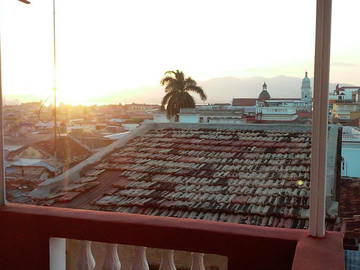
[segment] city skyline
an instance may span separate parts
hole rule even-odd
[[[208,95],[207,101],[202,101],[195,96],[194,97],[196,104],[227,103],[231,102],[231,98],[256,98],[260,93],[263,82],[267,82],[269,93],[275,98],[298,98],[301,94],[301,82],[304,77],[293,77],[280,75],[272,77],[265,77],[257,76],[244,78],[226,77],[212,78],[207,81],[197,81],[204,89]],[[105,95],[86,100],[86,102],[69,102],[61,100],[57,103],[59,107],[60,103],[74,106],[81,105],[89,106],[96,105],[119,104],[141,103],[146,104],[160,104],[164,91],[163,87],[159,85],[147,85],[134,88],[130,88],[123,92],[121,97],[116,91]],[[29,102],[35,102],[40,101],[47,105],[52,106],[51,96],[46,99],[40,96],[32,95],[5,95],[5,104],[12,105]],[[329,94],[336,88],[337,82],[329,82]],[[342,83],[341,86],[353,86],[350,84]],[[310,78],[311,84],[311,88],[313,88],[313,78]]]

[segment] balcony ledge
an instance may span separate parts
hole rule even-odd
[[[0,236],[2,243],[0,250],[0,256],[2,263],[1,269],[49,269],[49,238],[54,237],[144,246],[156,248],[183,250],[198,252],[211,253],[228,256],[229,260],[228,269],[307,269],[311,270],[326,269],[344,269],[344,258],[342,244],[343,234],[336,232],[328,232],[325,238],[321,239],[309,237],[307,230],[285,229],[199,220],[149,216],[132,214],[72,209],[15,204],[10,203],[0,208],[1,231]]]

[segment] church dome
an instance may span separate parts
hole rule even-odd
[[[267,100],[271,99],[270,95],[267,90],[263,90],[259,95],[258,99],[261,100]]]
[[[264,82],[263,86],[263,90],[261,92],[258,97],[259,100],[266,100],[271,99],[270,95],[267,90],[267,86],[265,82]]]

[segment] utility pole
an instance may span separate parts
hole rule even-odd
[[[55,162],[57,159],[57,105],[56,90],[57,80],[57,76],[56,71],[57,73],[56,66],[56,21],[55,4],[55,0],[53,0],[53,82],[54,102],[54,152]]]

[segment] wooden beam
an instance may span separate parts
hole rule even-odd
[[[311,236],[318,237],[325,237],[325,221],[326,175],[328,128],[328,106],[329,84],[330,47],[331,29],[331,8],[332,0],[317,0],[316,21],[315,59],[314,76],[313,122],[312,131],[312,143],[311,174],[310,199],[310,221],[309,232]]]

